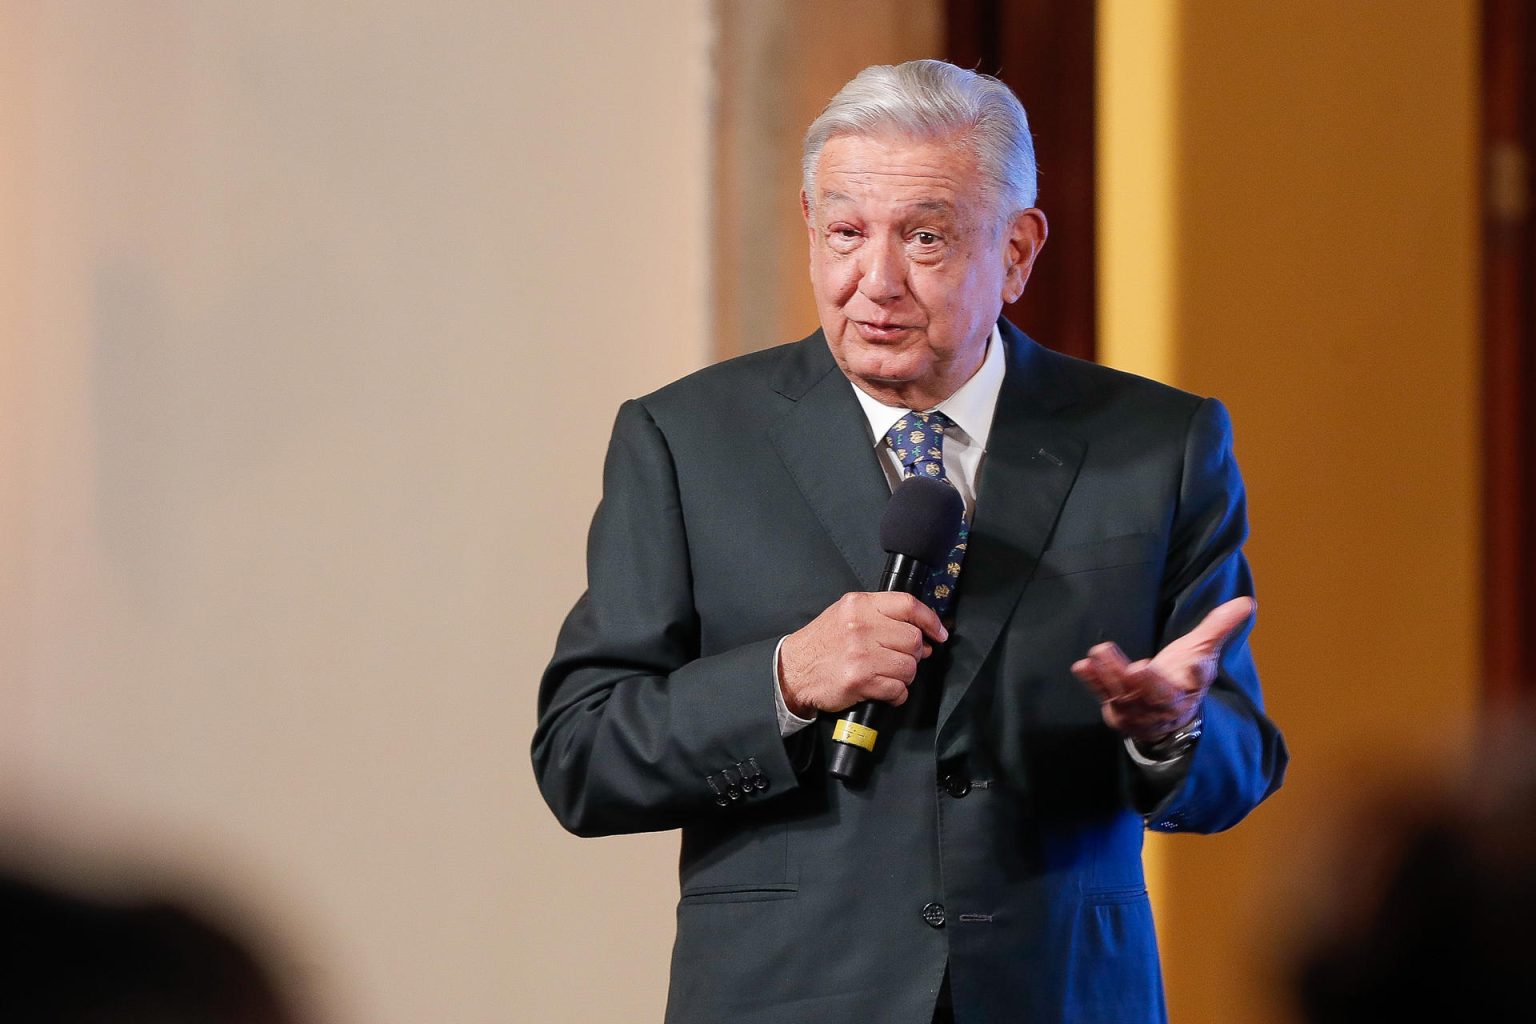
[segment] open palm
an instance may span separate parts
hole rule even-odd
[[[1194,720],[1205,696],[1215,678],[1220,654],[1229,637],[1254,614],[1256,604],[1251,597],[1238,597],[1213,609],[1194,630],[1168,644],[1155,657],[1131,662],[1114,642],[1099,643],[1071,667],[1074,674],[1097,694],[1105,723],[1127,738],[1150,743],[1178,731]]]

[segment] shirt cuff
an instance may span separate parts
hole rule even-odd
[[[813,724],[815,718],[802,718],[789,710],[785,701],[779,679],[780,650],[786,637],[782,637],[774,649],[772,665],[772,680],[779,730],[782,738],[786,738]]]

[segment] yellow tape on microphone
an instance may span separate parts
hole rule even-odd
[[[878,734],[878,730],[841,718],[833,729],[832,738],[836,741],[860,747],[873,753]]]

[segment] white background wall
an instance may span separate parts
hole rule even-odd
[[[582,841],[561,834],[536,795],[527,758],[536,683],[559,621],[582,587],[582,546],[616,404],[702,364],[707,340],[710,19],[706,0],[618,3],[375,0],[372,4],[0,0],[0,781],[0,828],[52,852],[145,858],[226,885],[291,941],[296,969],[333,1020],[391,1023],[658,1019],[672,922],[674,836]]]

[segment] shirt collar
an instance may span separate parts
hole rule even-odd
[[[887,432],[896,420],[910,411],[927,412],[938,410],[945,413],[971,442],[984,451],[1006,369],[1006,363],[999,329],[994,325],[988,341],[987,351],[982,364],[975,374],[951,395],[931,410],[912,410],[882,404],[850,381],[851,386],[869,423],[875,447],[880,447]]]

